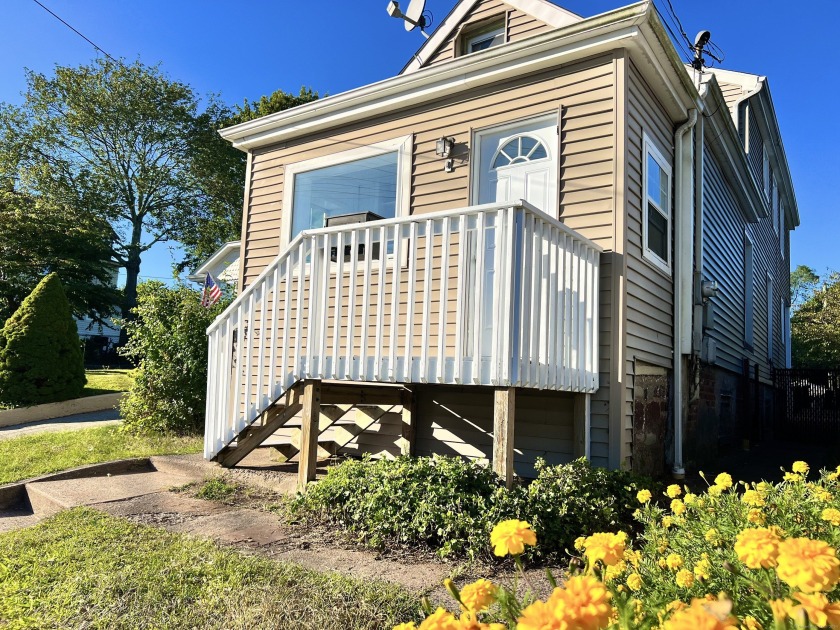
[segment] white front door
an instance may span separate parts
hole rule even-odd
[[[475,195],[479,204],[524,199],[551,216],[557,217],[557,155],[558,151],[557,116],[550,116],[498,129],[479,132],[476,137],[479,160]]]

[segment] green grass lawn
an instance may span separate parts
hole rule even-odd
[[[183,437],[164,435],[135,436],[124,432],[117,426],[105,426],[73,431],[44,433],[16,438],[0,440],[0,484],[11,482],[82,465],[133,457],[144,457],[152,455],[193,453],[202,451],[202,438],[198,436]]]
[[[335,574],[321,574],[290,563],[280,563],[217,547],[213,543],[134,524],[83,507],[62,513],[34,527],[0,536],[0,628],[151,628],[240,629],[283,628],[318,629],[382,629],[419,616],[418,598],[390,584],[348,579]]]
[[[83,397],[127,391],[132,383],[132,379],[130,375],[131,370],[125,369],[92,369],[86,371],[87,383],[82,393]]]

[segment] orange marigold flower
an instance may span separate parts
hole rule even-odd
[[[491,604],[495,602],[498,594],[498,587],[488,580],[484,579],[479,579],[474,582],[463,587],[460,592],[461,603],[463,610],[477,613],[486,610]]]
[[[826,521],[830,522],[833,526],[840,526],[840,510],[833,508],[827,508],[822,511],[821,518]]]
[[[569,626],[562,615],[562,603],[559,611],[556,606],[550,606],[545,602],[538,600],[524,609],[517,621],[516,630],[568,630]],[[562,616],[557,616],[558,612]]]
[[[596,561],[600,561],[607,566],[611,566],[623,559],[625,550],[627,537],[624,532],[610,533],[599,532],[587,537],[584,543],[585,550],[584,554],[588,561],[593,565]]]
[[[766,528],[748,528],[739,533],[735,541],[734,549],[740,561],[751,569],[768,568],[776,566],[780,540],[776,533]]]
[[[531,546],[536,545],[536,535],[530,528],[530,524],[524,521],[513,519],[499,522],[491,532],[491,543],[494,548],[494,554],[498,556],[513,555],[518,555],[523,553],[525,545]]]
[[[776,571],[779,578],[792,587],[807,593],[832,590],[840,579],[840,561],[836,556],[836,550],[823,541],[804,538],[794,538],[778,543],[778,566]]]
[[[840,628],[840,603],[830,603],[828,599],[824,594],[818,593],[812,594],[796,593],[792,596],[801,604],[790,608],[789,614],[801,628],[805,626],[805,617],[816,627],[823,627]]]
[[[563,618],[568,624],[568,629],[583,630],[598,630],[605,627],[609,624],[614,611],[610,603],[611,596],[604,584],[593,576],[584,575],[569,578],[562,588],[556,588],[548,600],[548,604],[554,611],[555,616]]]
[[[738,630],[736,619],[728,614],[732,603],[715,601],[711,602],[701,599],[693,599],[691,605],[674,613],[672,617],[662,624],[662,630]]]
[[[461,630],[460,625],[453,615],[449,612],[439,606],[434,613],[423,620],[418,630]]]

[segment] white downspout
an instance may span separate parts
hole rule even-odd
[[[696,123],[698,114],[696,109],[689,109],[689,119],[677,128],[675,135],[675,198],[674,221],[675,238],[674,253],[674,284],[673,368],[674,386],[673,390],[674,412],[674,454],[673,473],[674,477],[680,479],[684,477],[682,424],[683,420],[683,376],[682,361],[686,315],[688,314],[690,344],[690,329],[693,281],[693,205],[694,201],[693,180],[693,142],[684,143],[684,136]],[[685,300],[686,288],[690,299]]]

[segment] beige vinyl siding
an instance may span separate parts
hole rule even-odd
[[[634,390],[634,376],[636,361],[671,369],[673,338],[673,280],[643,257],[643,166],[646,155],[644,151],[644,135],[652,142],[670,165],[674,162],[673,123],[660,105],[631,61],[629,65],[627,97],[625,173],[626,189],[625,203],[626,241],[625,249],[626,341],[624,399],[626,429],[623,438],[627,444],[627,452],[631,451]],[[673,192],[671,198],[671,239],[673,236]]]
[[[254,152],[244,232],[243,286],[248,286],[279,252],[285,165],[414,133],[411,192],[411,214],[458,208],[469,205],[469,155],[472,130],[557,111],[563,106],[562,171],[560,185],[561,218],[572,228],[606,248],[611,248],[612,187],[605,175],[613,163],[614,123],[606,113],[612,109],[614,73],[610,60],[600,59],[521,78],[389,115],[349,127],[345,127]],[[434,154],[435,141],[444,134],[456,138],[455,173],[444,173],[442,161]]]
[[[416,455],[434,454],[459,455],[474,459],[489,461],[492,457],[493,435],[493,392],[492,388],[445,386],[419,386],[415,388],[418,423],[417,430]],[[534,462],[539,456],[550,464],[566,463],[574,458],[573,427],[574,394],[531,390],[518,390],[516,394],[514,441],[514,470],[519,476],[535,477]]]
[[[507,42],[515,42],[530,36],[537,35],[552,29],[552,27],[536,18],[517,9],[512,8],[501,0],[480,0],[468,13],[462,21],[462,26],[455,30],[437,50],[432,53],[423,65],[424,67],[452,60],[461,54],[456,48],[459,33],[468,28],[473,24],[496,17],[503,17],[505,26]]]
[[[789,297],[789,265],[780,250],[779,237],[774,230],[771,217],[764,218],[757,223],[746,223],[733,194],[707,144],[704,159],[704,278],[717,280],[720,289],[718,297],[713,300],[715,312],[715,327],[709,334],[716,343],[716,365],[738,373],[743,373],[743,362],[745,358],[759,365],[759,377],[768,384],[772,380],[771,359],[768,355],[768,341],[767,274],[772,275],[773,285],[772,315],[773,319],[773,347],[772,366],[784,367],[785,353],[780,303]],[[744,347],[745,291],[746,281],[743,270],[745,233],[753,242],[754,269],[753,318],[753,338],[752,351]]]

